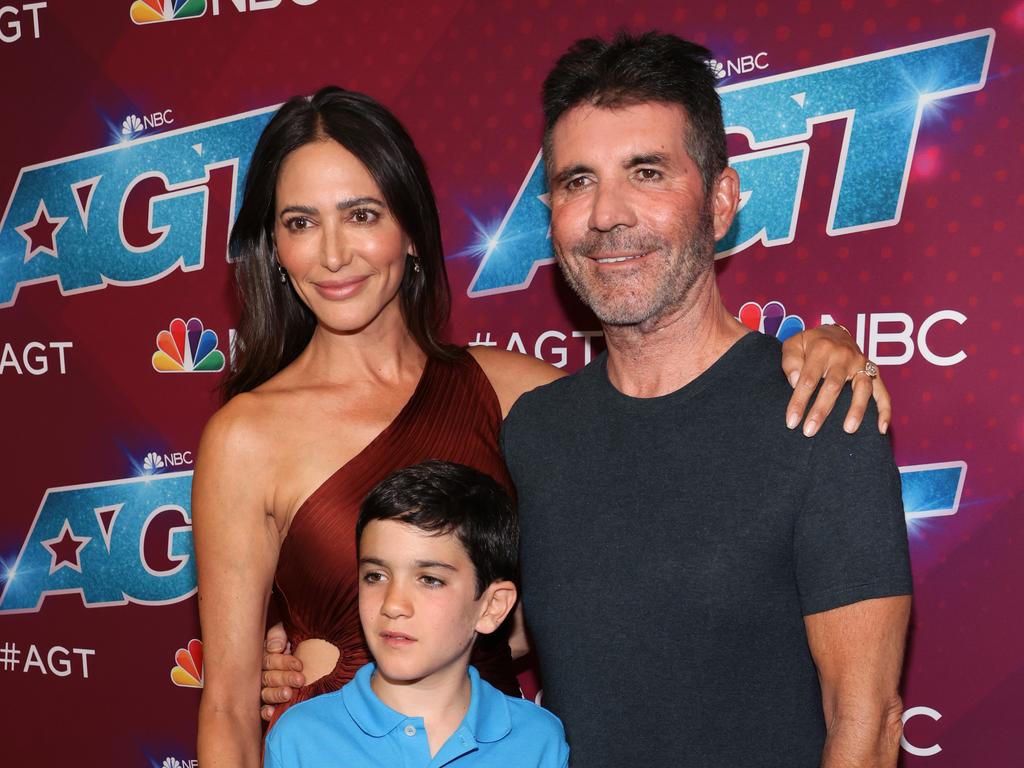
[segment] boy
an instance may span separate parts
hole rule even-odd
[[[363,631],[375,662],[365,665],[343,689],[305,701],[289,709],[268,734],[265,752],[266,768],[313,766],[472,766],[562,768],[568,765],[568,747],[558,718],[528,701],[505,696],[484,681],[468,663],[476,634],[495,632],[515,605],[518,525],[510,500],[494,479],[466,466],[433,460],[395,472],[373,490],[362,505],[356,531],[359,566],[359,609]]]

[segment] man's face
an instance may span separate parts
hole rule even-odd
[[[689,126],[682,106],[649,102],[612,109],[580,105],[560,117],[552,132],[550,170],[551,233],[555,251],[567,282],[605,325],[632,325],[656,321],[682,306],[692,285],[712,265],[717,223],[713,214],[713,194],[705,195],[700,171],[685,149],[684,138]]]

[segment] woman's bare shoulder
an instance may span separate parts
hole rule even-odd
[[[200,455],[207,454],[212,450],[236,460],[265,456],[269,448],[273,446],[280,425],[284,420],[281,413],[286,397],[283,392],[272,390],[256,390],[236,395],[218,409],[207,422],[200,443]]]
[[[534,357],[514,352],[482,347],[471,347],[469,351],[484,372],[498,396],[503,415],[507,414],[515,402],[522,394],[566,375],[563,371]]]

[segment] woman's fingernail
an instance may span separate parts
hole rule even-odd
[[[795,387],[797,382],[799,379],[799,373],[795,371],[789,374],[788,379],[791,387]]]
[[[787,415],[787,428],[792,429],[796,427],[799,423],[799,415],[794,412]]]
[[[844,431],[851,434],[856,431],[856,424],[855,420],[851,418],[847,420],[844,424]]]
[[[888,426],[889,426],[888,422],[883,422],[881,426],[881,433],[883,434],[887,434]]]
[[[266,647],[268,651],[273,652],[280,652],[283,647],[282,641],[275,639],[267,642]]]
[[[807,437],[811,437],[815,432],[818,426],[816,421],[812,420],[807,420],[804,425],[803,434]]]

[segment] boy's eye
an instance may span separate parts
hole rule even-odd
[[[364,582],[369,583],[378,583],[384,580],[385,577],[383,573],[376,571],[371,571],[364,573],[362,578]]]
[[[428,575],[424,575],[420,577],[421,582],[426,586],[433,588],[441,587],[445,585],[444,581],[436,577]]]

